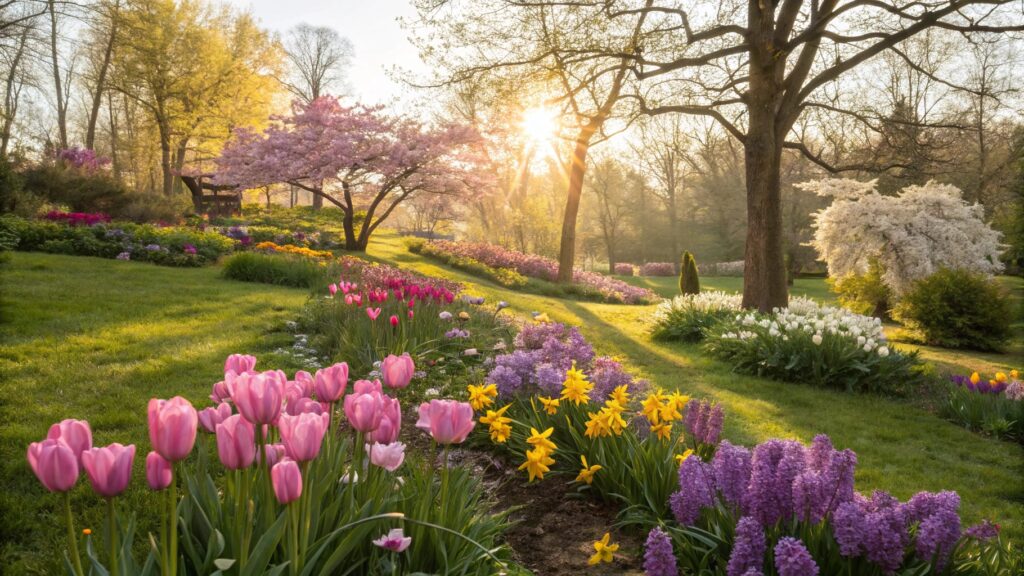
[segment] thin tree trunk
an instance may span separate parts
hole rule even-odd
[[[97,77],[96,85],[92,97],[92,105],[88,120],[85,144],[86,149],[94,149],[96,127],[104,91],[107,74],[113,53],[117,29],[119,1],[115,3],[110,15],[111,26],[107,43]]]
[[[57,21],[55,9],[55,0],[49,0],[48,7],[50,15],[51,29],[50,45],[51,49],[53,78],[54,78],[57,113],[59,143],[62,150],[68,148],[68,144],[66,120],[66,104],[63,91],[59,65],[58,61],[57,40]]]
[[[20,97],[21,86],[16,86],[22,59],[24,55],[28,34],[31,29],[29,26],[25,26],[19,39],[18,47],[11,62],[11,66],[6,79],[4,99],[4,115],[2,128],[0,136],[0,158],[6,158]]]
[[[161,150],[161,160],[162,182],[161,188],[162,192],[165,196],[171,196],[173,189],[173,179],[172,156],[170,137],[170,128],[164,120],[158,122]]]
[[[571,283],[573,278],[573,270],[575,258],[576,225],[584,180],[586,161],[591,139],[595,129],[593,122],[584,128],[576,141],[569,169],[569,181],[565,211],[560,242],[559,267],[557,278],[558,283]]]
[[[119,181],[121,177],[121,170],[118,152],[118,137],[117,118],[116,111],[113,104],[113,96],[108,92],[108,113],[110,132],[111,165],[114,178]]]

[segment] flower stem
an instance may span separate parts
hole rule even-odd
[[[82,566],[78,548],[77,539],[74,529],[70,501],[70,492],[64,492],[65,510],[65,515],[67,526],[67,532],[69,549],[76,575],[80,576],[84,576],[84,572]]]
[[[110,556],[109,560],[111,567],[111,572],[112,576],[119,576],[118,540],[119,536],[117,528],[116,517],[116,512],[113,498],[107,498],[108,529],[108,540],[110,551]]]
[[[169,559],[169,567],[168,576],[177,576],[178,535],[177,526],[177,505],[176,490],[178,466],[172,463],[172,473],[171,482],[168,491],[168,509],[169,549],[168,553]]]
[[[293,576],[298,574],[299,568],[299,551],[298,534],[300,522],[299,511],[293,504],[288,504],[288,511],[291,528],[290,533],[290,548],[291,556],[290,571]]]

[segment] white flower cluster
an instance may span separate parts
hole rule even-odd
[[[857,314],[845,309],[819,305],[812,300],[805,298],[793,298],[788,308],[775,309],[772,315],[762,315],[754,312],[750,312],[737,315],[736,320],[740,326],[752,327],[756,326],[766,330],[769,337],[788,341],[791,336],[800,333],[812,334],[811,339],[815,345],[821,345],[826,336],[842,338],[854,342],[866,352],[876,352],[883,357],[888,356],[891,350],[885,345],[886,340],[880,319]],[[756,333],[749,330],[723,333],[722,338],[746,340],[756,337]]]
[[[670,299],[663,300],[658,306],[653,315],[654,319],[659,322],[667,318],[672,311],[693,310],[704,312],[733,311],[738,311],[742,309],[742,295],[720,291],[707,291],[696,294],[683,294]]]
[[[815,234],[811,244],[828,266],[830,275],[836,278],[865,273],[874,259],[884,270],[882,280],[897,295],[903,293],[917,280],[927,277],[941,268],[964,269],[989,275],[1002,271],[1000,235],[984,221],[984,210],[982,205],[965,203],[956,187],[931,181],[924,185],[906,187],[897,196],[883,196],[875,191],[875,180],[867,183],[843,179],[830,179],[797,184],[800,188],[834,198],[832,204],[815,214]]]
[[[699,270],[702,275],[713,276],[727,276],[742,277],[744,274],[744,269],[745,263],[743,259],[736,261],[722,262],[699,265]]]

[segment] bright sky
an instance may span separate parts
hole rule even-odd
[[[414,46],[408,42],[406,31],[401,28],[397,20],[400,17],[412,18],[416,13],[408,0],[228,0],[238,7],[248,7],[267,29],[282,33],[301,23],[333,28],[353,43],[355,54],[349,76],[350,90],[357,99],[366,103],[387,103],[408,92],[408,88],[391,80],[387,73],[396,65],[419,74],[425,69]]]

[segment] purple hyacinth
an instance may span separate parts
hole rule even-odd
[[[716,444],[720,436],[724,421],[724,412],[720,405],[716,403],[711,409],[711,413],[706,427],[704,431],[703,442],[706,444]]]
[[[1000,526],[991,522],[988,520],[984,520],[980,523],[972,526],[965,530],[965,536],[981,541],[987,541],[996,538],[998,535],[1000,530]]]
[[[679,471],[679,482],[680,490],[670,497],[670,506],[677,521],[684,526],[693,525],[703,508],[712,506],[714,502],[714,489],[713,470],[710,464],[703,462],[698,456],[692,456],[683,461]]]
[[[916,537],[915,549],[919,559],[933,562],[937,572],[941,572],[947,563],[954,548],[961,537],[959,516],[956,512],[948,510],[941,510],[920,522]]]
[[[895,571],[902,563],[905,550],[910,542],[907,527],[907,509],[897,499],[882,491],[875,491],[866,505],[867,513],[865,521],[867,530],[863,544],[867,558],[887,571]]]
[[[646,540],[643,566],[646,576],[678,576],[678,568],[670,537],[660,527],[656,527],[650,531]]]
[[[814,437],[808,456],[808,465],[814,470],[820,472],[825,471],[830,464],[835,450],[829,437],[824,434],[819,434]]]
[[[800,520],[816,524],[824,518],[828,506],[831,500],[832,492],[825,476],[819,472],[805,471],[797,476],[792,486],[792,500],[794,513]]]
[[[786,447],[793,442],[775,439],[771,439],[755,447],[752,458],[751,475],[745,502],[750,515],[755,517],[764,526],[769,526],[774,524],[784,516],[783,502],[780,498],[780,488],[778,484],[778,468],[786,452]],[[789,491],[791,501],[791,487],[784,488]]]
[[[742,510],[751,472],[751,452],[746,448],[734,445],[726,440],[721,443],[717,449],[712,462],[714,471],[715,483],[724,501],[738,510]]]
[[[851,558],[864,554],[863,544],[867,538],[866,514],[861,504],[855,501],[851,501],[838,506],[833,514],[831,521],[833,528],[833,534],[839,546],[841,555]]]
[[[818,576],[819,568],[802,542],[792,537],[783,537],[776,545],[774,549],[775,559],[775,565],[779,576]]]
[[[698,402],[694,400],[687,404],[683,422],[685,428],[697,441],[706,444],[716,444],[719,438],[724,418],[724,413],[720,405],[704,401]]]
[[[757,520],[751,517],[742,517],[737,524],[733,546],[729,559],[726,572],[728,576],[742,576],[752,569],[760,570],[763,566],[767,545],[764,530]]]
[[[780,515],[784,519],[794,516],[793,497],[793,485],[797,477],[805,470],[807,465],[806,449],[800,442],[786,442],[783,451],[783,456],[778,465],[775,482]]]

